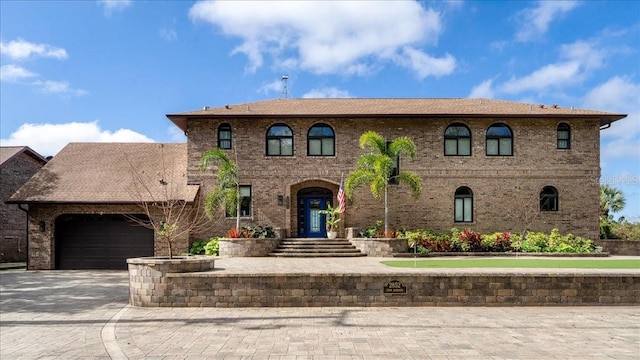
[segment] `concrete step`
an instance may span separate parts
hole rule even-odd
[[[366,256],[346,239],[307,238],[288,238],[281,241],[278,248],[274,249],[270,256],[289,257],[347,257]]]

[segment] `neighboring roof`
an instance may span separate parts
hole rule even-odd
[[[6,164],[11,160],[23,153],[31,157],[43,165],[47,163],[47,160],[42,156],[27,146],[4,146],[0,148],[0,168]]]
[[[168,118],[184,131],[187,129],[186,122],[188,118],[197,118],[298,117],[347,117],[351,118],[364,117],[424,117],[428,118],[457,116],[482,117],[575,117],[599,119],[601,126],[623,118],[626,114],[616,114],[598,111],[561,107],[554,105],[531,104],[507,101],[487,99],[455,98],[341,98],[337,99],[279,99],[209,108],[176,114],[167,114]]]
[[[187,166],[187,144],[131,143],[71,143],[64,148],[10,198],[8,203],[137,203],[144,201],[183,200],[190,202],[195,199],[199,186],[187,184],[186,172]],[[134,181],[134,177],[139,177],[140,181]],[[163,186],[160,180],[168,184]]]

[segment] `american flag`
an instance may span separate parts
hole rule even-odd
[[[337,194],[338,206],[341,214],[344,214],[346,210],[346,197],[344,189],[344,174],[342,174],[342,176],[340,186]]]

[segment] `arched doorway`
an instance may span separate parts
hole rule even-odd
[[[309,187],[297,191],[297,219],[298,237],[305,238],[317,238],[326,237],[325,216],[318,212],[327,208],[327,204],[332,204],[333,194],[331,190],[325,188],[315,187]]]

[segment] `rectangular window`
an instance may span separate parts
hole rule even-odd
[[[445,155],[457,155],[457,139],[446,139],[445,142]]]
[[[316,156],[322,155],[322,140],[320,139],[309,139],[309,155]]]
[[[486,142],[486,147],[487,155],[499,155],[498,150],[499,152],[499,140],[497,139],[487,139]]]
[[[251,205],[252,201],[251,186],[249,185],[241,185],[239,190],[240,192],[240,209],[241,217],[252,217],[252,210]],[[235,209],[232,213],[225,213],[226,217],[235,217]]]
[[[334,139],[332,138],[323,138],[322,141],[322,155],[327,156],[333,156],[334,154]]]
[[[220,131],[219,134],[219,147],[222,149],[231,149],[231,132],[229,131]]]
[[[393,162],[393,166],[388,184],[394,185],[398,185],[399,183],[397,177],[399,174],[399,156],[397,156],[392,160]],[[386,144],[387,148],[390,146],[391,142],[388,141]]]
[[[512,139],[510,138],[500,138],[499,141],[499,147],[500,147],[499,151],[499,155],[512,155],[511,149]]]
[[[268,155],[280,155],[280,140],[278,139],[269,139],[268,142]]]
[[[557,135],[557,148],[560,149],[569,149],[569,131],[558,130]]]
[[[471,155],[471,150],[470,139],[468,138],[461,138],[459,139],[458,140],[458,155],[464,156],[468,156]]]
[[[472,198],[456,198],[455,201],[455,210],[454,208],[455,216],[455,222],[472,222]]]
[[[280,140],[281,150],[281,155],[285,156],[289,156],[293,155],[293,140],[291,139],[282,139]]]

